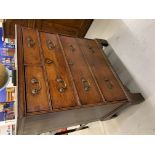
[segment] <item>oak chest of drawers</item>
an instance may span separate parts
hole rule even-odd
[[[16,29],[17,49],[18,69],[17,73],[18,81],[18,111],[17,134],[39,134],[48,131],[70,126],[102,119],[102,120],[106,119],[119,111],[119,110],[132,102],[131,95],[130,93],[126,91],[121,82],[113,70],[104,53],[101,44],[96,40],[76,38],[55,34],[52,34],[38,31],[33,29],[17,26]],[[134,97],[136,97],[137,93]]]

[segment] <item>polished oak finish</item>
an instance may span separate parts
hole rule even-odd
[[[96,40],[78,38],[44,32],[29,28],[17,26],[16,29],[18,69],[17,73],[18,85],[18,111],[17,134],[40,134],[40,133],[57,129],[90,122],[97,120],[103,120],[107,119],[118,112],[119,110],[136,101],[141,101],[142,99],[141,94],[130,94],[124,87],[114,71],[113,70],[102,49],[101,43]]]
[[[51,33],[55,33],[68,35],[71,36],[84,37],[91,24],[93,20],[91,19],[5,19],[3,22],[4,38],[15,38],[15,24],[17,24],[26,27],[38,29],[40,31]]]

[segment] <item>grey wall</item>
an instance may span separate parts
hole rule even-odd
[[[86,33],[86,38],[100,38],[107,39],[110,44],[109,48],[105,48],[105,52],[110,60],[115,70],[118,74],[123,83],[133,92],[141,92],[145,98],[147,100],[139,105],[133,106],[125,110],[118,118],[108,121],[102,123],[105,129],[107,134],[155,134],[155,59],[155,20],[95,20],[91,26],[87,34]]]

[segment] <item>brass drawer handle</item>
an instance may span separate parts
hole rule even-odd
[[[67,86],[67,85],[63,79],[59,76],[58,75],[56,81],[58,82],[59,86],[58,90],[61,94],[62,93],[66,90]]]
[[[74,52],[75,51],[75,47],[74,49],[73,45],[71,45],[69,46],[71,51]]]
[[[49,50],[51,50],[55,48],[56,46],[49,38],[47,41],[47,46]]]
[[[81,78],[81,79],[83,86],[83,87],[85,91],[89,91],[90,87],[90,82],[84,78]]]
[[[112,82],[108,79],[105,78],[104,81],[105,81],[108,88],[111,89],[113,88],[113,86]]]
[[[39,93],[38,89],[32,89],[31,93],[33,94],[31,95],[35,95],[39,94]]]
[[[27,37],[27,45],[29,48],[33,48],[35,44],[35,43],[31,37],[29,37],[31,36]]]
[[[32,87],[31,90],[32,95],[36,95],[40,93],[41,89],[41,85],[39,80],[35,77],[34,76],[31,80],[31,84],[33,85],[33,89]]]
[[[68,63],[70,65],[74,65],[73,61],[71,60],[69,60]]]
[[[46,58],[45,61],[46,64],[51,65],[49,64],[54,64],[54,61],[50,59]]]
[[[90,46],[88,46],[88,47],[91,52],[91,53],[95,53],[94,49]]]

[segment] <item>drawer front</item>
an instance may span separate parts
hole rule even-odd
[[[105,59],[105,58],[101,52],[95,41],[91,40],[82,39],[78,39],[78,41],[84,54],[86,59],[90,66],[93,73],[96,78],[100,88],[106,100],[109,101],[125,100],[126,98],[125,94],[122,89],[119,83],[113,74]]]
[[[69,74],[69,72],[67,69],[67,65],[64,58],[59,42],[59,41],[56,35],[45,33],[40,33],[40,38],[43,51],[45,65],[49,82],[53,109],[58,109],[71,107],[78,106],[78,102],[76,97],[74,88],[73,83]]]
[[[26,90],[26,94],[27,108],[27,112],[35,112],[40,111],[49,110],[49,98],[48,100],[49,95],[47,91],[46,85],[43,72],[43,68],[42,67],[38,67],[26,66],[25,69],[25,74]]]
[[[39,47],[39,44],[37,35],[37,31],[36,31],[32,29],[24,28],[22,29],[23,33],[23,42],[24,58],[24,64],[40,64],[41,62]]]
[[[103,100],[101,95],[97,87],[89,69],[84,59],[81,51],[76,41],[76,39],[70,37],[60,36],[60,38],[66,57],[67,61],[69,65],[75,84],[81,103],[81,104],[85,105],[88,104],[92,104],[103,103]]]

